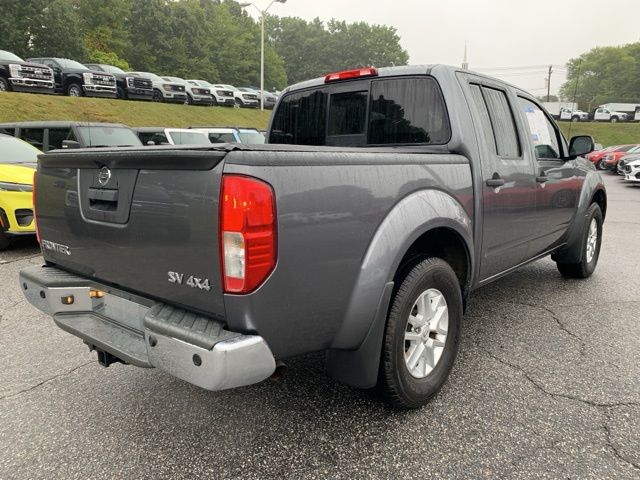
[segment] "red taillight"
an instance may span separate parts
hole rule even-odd
[[[33,210],[34,222],[36,233],[36,238],[38,242],[39,244],[40,242],[40,236],[37,222],[36,207],[36,181],[37,171],[34,171],[32,185],[32,200]]]
[[[378,76],[378,70],[373,67],[368,67],[366,68],[361,68],[332,73],[325,76],[325,83],[328,83],[336,81],[354,79],[363,77]]]
[[[265,182],[249,177],[234,175],[223,175],[220,202],[220,246],[224,292],[229,293],[244,294],[255,290],[267,277],[275,266],[277,256],[276,237],[276,209],[273,189]]]

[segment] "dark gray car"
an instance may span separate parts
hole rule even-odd
[[[268,133],[269,145],[232,144],[197,148],[168,146],[97,153],[83,150],[42,155],[36,179],[36,211],[46,267],[24,269],[19,280],[30,303],[51,315],[60,327],[87,342],[105,366],[115,361],[160,369],[203,388],[215,390],[251,384],[269,377],[282,359],[315,351],[327,351],[327,369],[337,379],[360,388],[380,387],[392,404],[408,409],[424,404],[444,383],[456,357],[464,308],[471,292],[527,263],[551,254],[563,276],[585,278],[596,270],[607,203],[604,185],[596,170],[580,156],[594,148],[591,137],[576,137],[567,143],[557,126],[531,94],[495,79],[444,65],[344,71],[287,88],[278,101]]]

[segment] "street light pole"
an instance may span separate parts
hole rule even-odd
[[[265,24],[265,19],[266,9],[261,16],[261,53],[260,76],[260,105],[261,111],[264,111],[264,46]]]
[[[253,3],[241,3],[239,4],[241,8],[252,6],[260,13],[261,21],[261,49],[260,72],[260,104],[261,110],[264,110],[264,48],[265,26],[265,17],[270,7],[275,3],[280,3],[284,4],[288,0],[272,0],[270,4],[263,11]]]

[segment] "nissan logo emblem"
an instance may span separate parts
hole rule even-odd
[[[106,186],[108,183],[111,177],[111,173],[110,169],[105,166],[100,169],[100,171],[98,175],[98,181],[101,186]]]

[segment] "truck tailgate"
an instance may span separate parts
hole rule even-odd
[[[69,271],[150,297],[190,307],[220,318],[224,317],[223,295],[221,286],[218,229],[219,192],[225,151],[218,149],[161,149],[83,150],[41,155],[36,179],[35,198],[40,239],[45,260]]]

